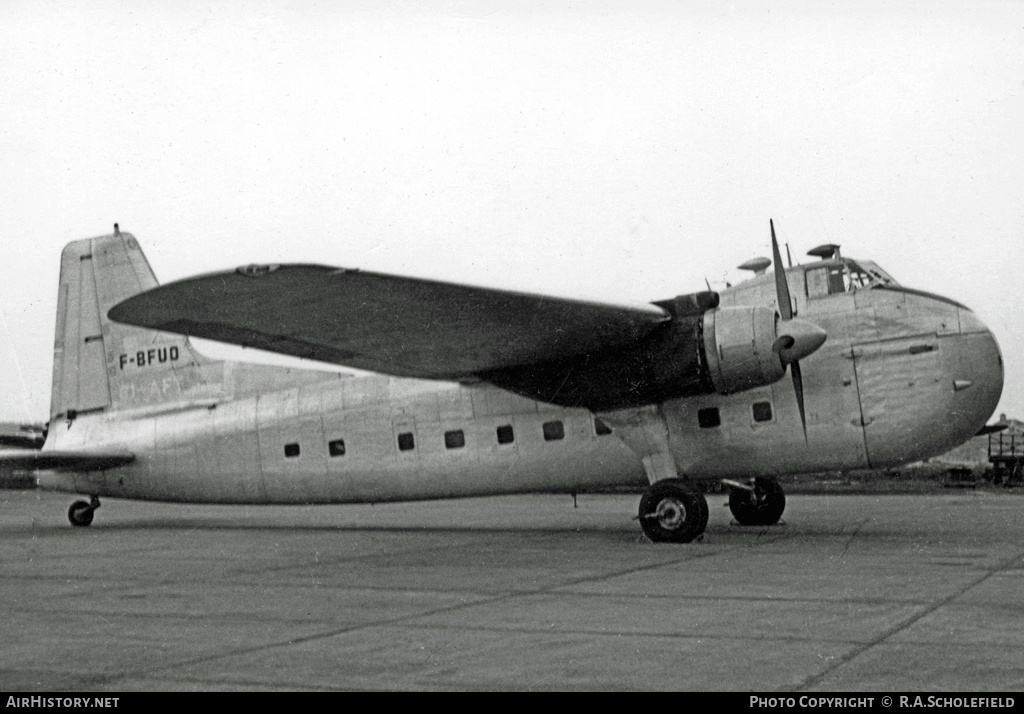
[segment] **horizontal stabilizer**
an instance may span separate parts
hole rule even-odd
[[[1000,424],[996,423],[998,424],[987,425],[983,427],[977,432],[976,436],[981,436],[989,434],[996,433],[1006,430],[1009,426],[1006,424]]]
[[[41,449],[45,442],[46,429],[42,426],[0,423],[0,447],[14,447],[28,449]]]
[[[270,265],[206,275],[167,284],[125,300],[108,311],[111,320],[160,331],[184,334],[403,377],[454,379],[496,370],[632,346],[672,317],[656,305],[617,305],[514,292],[315,265]]]
[[[104,453],[77,451],[0,450],[0,472],[20,470],[36,471],[43,470],[66,472],[79,472],[100,471],[131,463],[135,458],[135,454],[128,452],[108,452]]]

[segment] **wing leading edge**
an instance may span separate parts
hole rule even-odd
[[[718,305],[718,295],[709,291],[648,305],[630,306],[580,301],[314,265],[255,266],[182,280],[134,296],[113,307],[108,314],[112,320],[163,332],[179,333],[402,377],[455,380],[478,379],[530,398],[558,405],[604,410],[655,403],[671,397],[714,391],[704,355],[702,315]]]

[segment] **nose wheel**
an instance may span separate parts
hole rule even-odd
[[[77,501],[70,506],[68,513],[69,520],[72,525],[78,527],[85,527],[91,524],[93,520],[95,510],[100,507],[100,500],[94,495],[89,502],[83,501]]]
[[[679,479],[671,478],[655,482],[644,493],[639,504],[639,520],[645,534],[652,542],[664,542],[685,543],[690,542],[703,533],[707,525],[709,513],[706,499],[703,494],[693,490]]]
[[[759,477],[754,480],[752,487],[729,481],[731,488],[729,499],[729,506],[735,520],[741,525],[760,526],[773,525],[779,521],[786,505],[785,493],[776,480],[769,478]]]

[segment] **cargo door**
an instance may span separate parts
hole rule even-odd
[[[861,408],[862,424],[869,461],[872,466],[902,461],[915,434],[911,431],[920,419],[920,412],[924,405],[935,401],[933,392],[944,388],[938,382],[939,366],[939,340],[935,334],[921,336],[854,345],[853,354]]]
[[[813,461],[825,461],[831,469],[843,470],[866,467],[868,458],[862,423],[862,415],[854,364],[848,347],[842,352],[829,350],[827,343],[822,351],[827,353],[809,358],[802,363],[802,371],[806,420],[807,443],[812,447],[808,453]],[[772,385],[775,405],[780,419],[798,429],[799,425],[799,411],[791,377],[788,376]]]

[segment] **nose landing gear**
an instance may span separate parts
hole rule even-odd
[[[68,517],[71,524],[77,527],[85,527],[90,525],[93,520],[95,510],[99,508],[101,504],[97,496],[92,496],[89,502],[81,501],[77,501],[70,506],[68,513]]]

